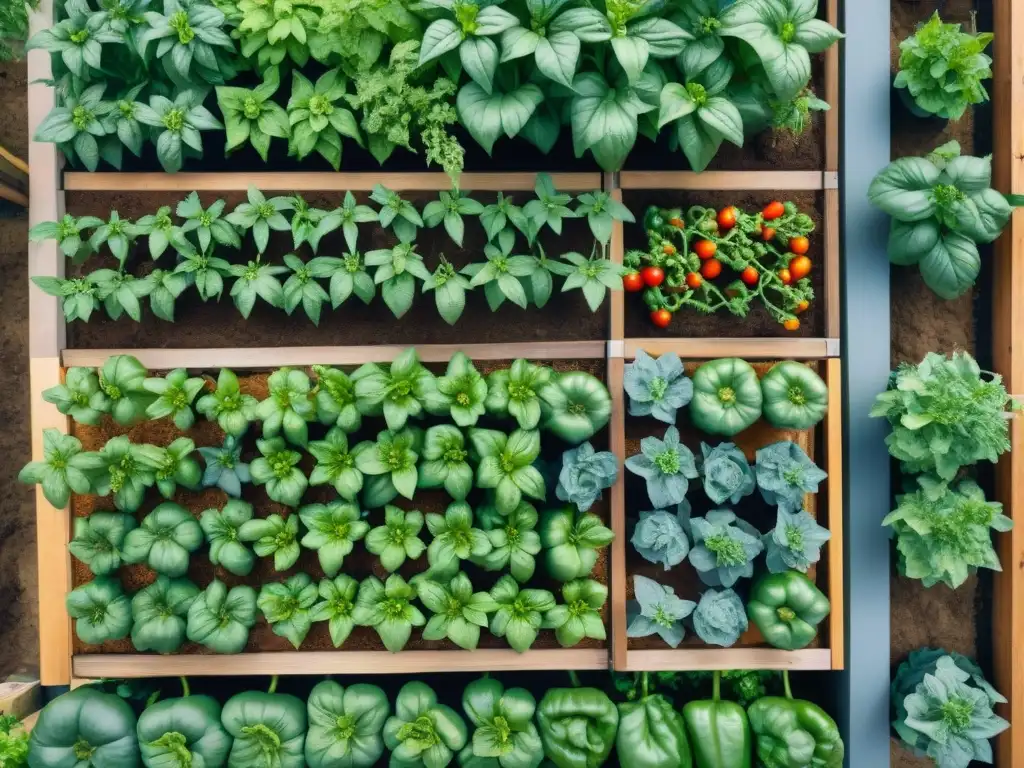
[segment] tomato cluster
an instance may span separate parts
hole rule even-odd
[[[717,210],[693,205],[684,213],[679,209],[649,208],[643,221],[648,238],[648,251],[630,250],[625,257],[626,274],[622,281],[627,291],[642,292],[654,325],[667,328],[674,313],[687,306],[707,314],[724,309],[739,317],[747,316],[752,303],[758,299],[776,321],[792,332],[801,327],[797,315],[807,310],[814,297],[809,276],[813,265],[808,255],[813,222],[791,202],[773,201],[756,213],[747,213],[733,205]],[[727,272],[728,283],[722,286],[715,282]]]

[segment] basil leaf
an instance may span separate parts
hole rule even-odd
[[[939,297],[949,300],[957,298],[967,291],[975,282],[980,271],[980,257],[975,244],[969,237],[953,232],[944,235],[920,261],[920,269],[925,282]]]

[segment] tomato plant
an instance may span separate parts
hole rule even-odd
[[[786,285],[790,285],[792,282],[792,276],[791,272],[788,268],[784,268],[779,270],[778,275],[782,282]]]

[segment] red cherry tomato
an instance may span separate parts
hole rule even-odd
[[[774,228],[762,226],[761,231],[762,239],[764,242],[768,242],[775,238],[776,232]]]
[[[645,285],[649,287],[657,287],[663,283],[665,276],[664,272],[661,267],[649,266],[642,269],[640,275]]]
[[[670,256],[676,254],[677,250],[673,244],[665,242],[662,247],[663,254]]]
[[[694,246],[694,250],[700,259],[705,260],[713,258],[717,251],[717,246],[712,240],[698,240]]]
[[[786,285],[790,285],[792,282],[792,276],[789,269],[785,268],[781,268],[778,273],[780,280]]]
[[[807,237],[803,236],[799,236],[789,239],[789,250],[796,255],[803,255],[807,253],[809,249],[809,241]]]
[[[764,220],[768,221],[780,218],[785,212],[785,208],[782,202],[776,201],[772,201],[763,209],[762,214]]]
[[[686,275],[686,282],[688,287],[695,290],[701,286],[703,282],[701,275],[695,272],[691,272]]]
[[[644,287],[644,282],[639,272],[632,271],[626,274],[622,277],[624,291],[632,292],[640,292]]]
[[[701,273],[704,278],[709,279],[713,279],[719,276],[722,271],[722,266],[721,262],[713,258],[705,261],[701,268]]]
[[[787,318],[783,323],[784,328],[789,331],[794,331],[798,330],[800,326],[800,321],[796,318]]]
[[[733,206],[729,206],[720,210],[717,215],[717,222],[720,228],[724,230],[730,229],[735,226],[737,218],[737,209]]]
[[[793,279],[798,280],[807,276],[811,270],[812,266],[811,260],[805,256],[797,256],[790,260],[788,267]]]
[[[684,220],[679,217],[674,217],[669,220],[669,224],[674,227],[682,230],[685,226]]]
[[[670,312],[666,309],[661,309],[651,312],[650,317],[651,320],[654,325],[660,328],[665,328],[670,324],[672,316]]]
[[[759,274],[755,268],[751,266],[748,266],[742,271],[740,276],[742,281],[748,285],[752,286],[757,284],[759,280]]]
[[[805,311],[809,308],[809,303],[807,300],[803,300],[798,303],[795,311],[799,314]]]

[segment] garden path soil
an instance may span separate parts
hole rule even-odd
[[[6,209],[0,213],[0,299],[4,320],[0,325],[0,388],[6,395],[0,399],[0,454],[5,458],[0,464],[0,622],[0,680],[18,668],[38,665],[37,582],[33,493],[15,480],[18,470],[30,457],[28,373],[28,339],[27,216],[22,212]],[[24,63],[0,64],[0,99],[9,117],[0,123],[0,144],[17,156],[27,157],[27,90]]]
[[[980,596],[977,577],[972,577],[955,592],[941,584],[925,590],[919,582],[900,578],[894,571],[891,580],[890,600],[891,620],[891,661],[895,668],[911,651],[922,646],[942,647],[973,657],[988,652],[978,647],[977,636]],[[892,364],[920,361],[928,351],[948,353],[958,349],[975,353],[974,290],[955,301],[945,301],[937,297],[925,286],[916,269],[893,267],[891,275]],[[933,123],[909,117],[894,102],[892,113],[892,158],[925,154],[945,142],[956,138],[965,153],[971,153],[974,145],[974,116],[970,110],[961,121],[937,128]],[[916,3],[892,0],[891,45],[894,72],[898,58],[898,43],[912,33],[917,23],[926,20],[937,6],[932,0]],[[962,23],[969,29],[972,0],[948,0],[941,11],[944,21]],[[926,768],[932,761],[915,757],[892,740],[891,768]],[[989,311],[985,300],[982,311]]]

